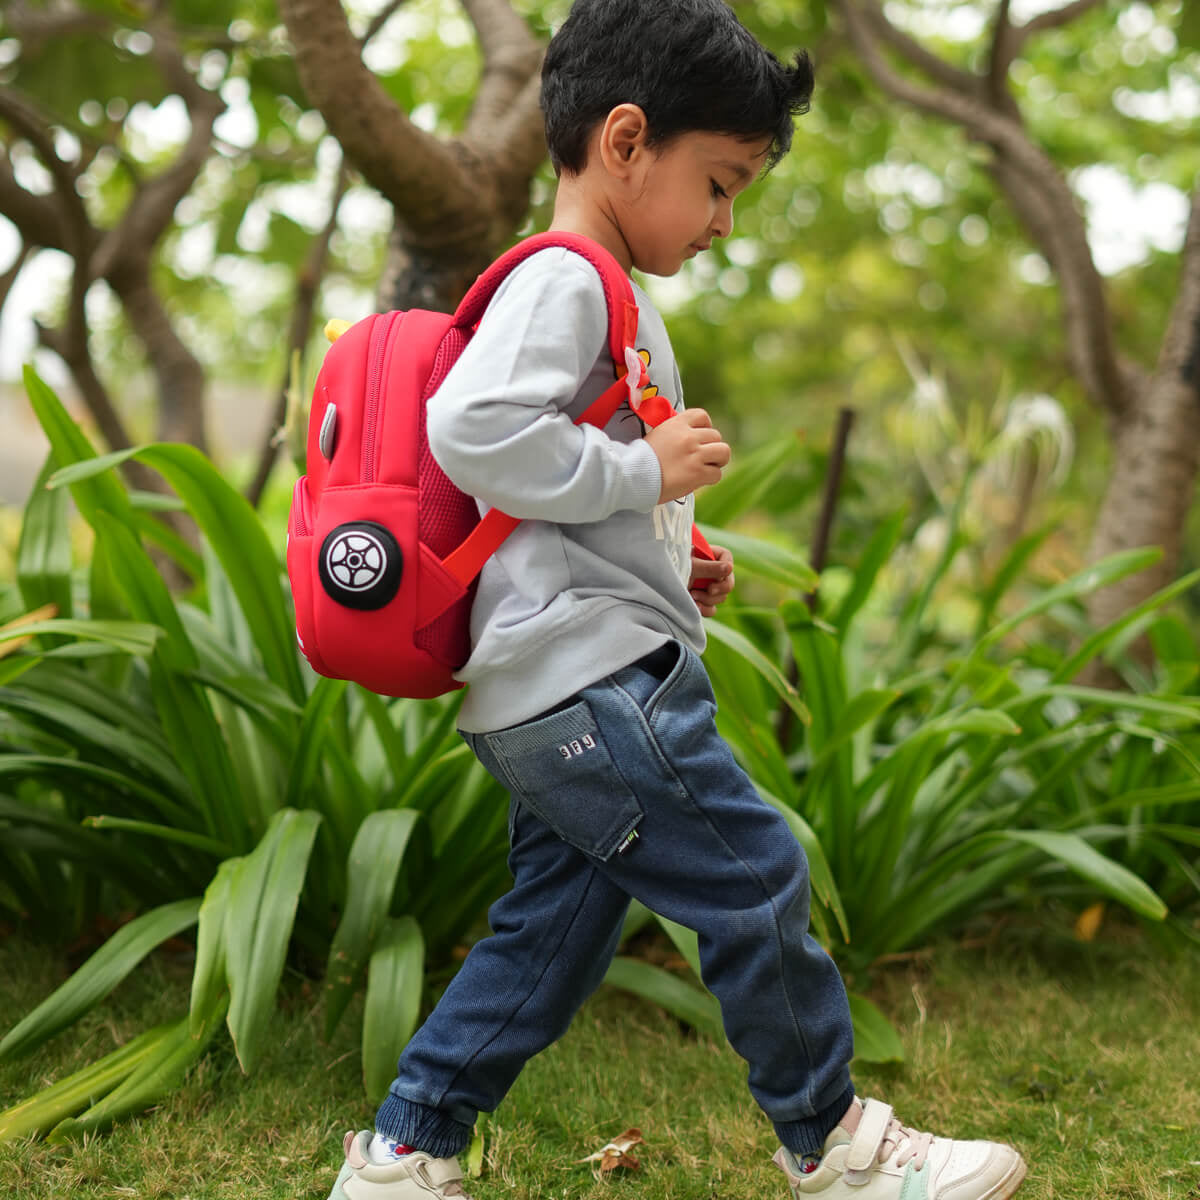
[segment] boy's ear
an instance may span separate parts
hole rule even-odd
[[[650,134],[648,121],[644,112],[639,105],[624,103],[612,109],[602,125],[599,136],[599,155],[607,171],[618,178],[624,178],[637,163],[640,155],[646,150]]]

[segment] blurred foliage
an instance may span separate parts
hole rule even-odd
[[[782,423],[803,430],[810,445],[822,446],[836,406],[850,402],[863,413],[859,446],[880,458],[891,492],[908,467],[891,459],[878,416],[906,400],[911,387],[895,345],[899,338],[968,406],[981,396],[1048,393],[1065,406],[1079,430],[1082,489],[1103,469],[1103,435],[1066,367],[1054,283],[991,184],[984,153],[952,127],[894,105],[869,82],[817,0],[771,0],[737,6],[740,18],[781,57],[805,45],[818,60],[818,84],[811,113],[799,120],[792,153],[739,203],[735,235],[670,280],[650,284],[670,318],[690,402],[712,409],[739,445],[754,446]],[[186,339],[215,377],[265,383],[280,378],[291,285],[307,244],[326,220],[338,152],[318,114],[307,108],[273,6],[263,0],[173,5],[196,75],[229,105],[213,155],[159,252],[159,282]],[[1107,3],[1067,27],[1031,38],[1012,72],[1014,94],[1031,129],[1066,172],[1085,179],[1135,210],[1169,190],[1190,191],[1200,165],[1194,126],[1200,63],[1192,9],[1181,0],[1154,5]],[[120,211],[134,173],[152,172],[187,128],[124,4],[98,2],[91,6],[126,25],[112,38],[80,33],[34,46],[7,42],[2,82],[35,98],[95,158],[87,175],[89,209],[112,220]],[[366,59],[393,95],[426,128],[450,134],[460,125],[478,77],[478,54],[470,24],[453,0],[414,0],[400,7],[366,49]],[[373,190],[356,184],[344,201],[317,317],[364,315],[381,269],[391,215]],[[1109,280],[1124,353],[1152,364],[1175,285],[1176,259],[1170,237],[1156,247],[1152,232],[1129,268]],[[903,0],[888,13],[958,65],[978,67],[993,5],[958,0]],[[114,305],[96,301],[92,339],[109,375],[137,379],[137,351]],[[529,227],[545,227],[554,181],[548,166],[534,185]],[[569,5],[526,1],[517,7],[546,36]],[[380,4],[348,4],[355,30],[364,34]],[[17,140],[14,161],[31,155]]]
[[[99,457],[49,388],[30,370],[26,385],[53,452],[23,516],[16,583],[0,589],[0,918],[51,938],[105,939],[81,969],[0,1037],[0,1057],[26,1055],[75,1022],[165,940],[197,931],[190,1010],[0,1115],[0,1139],[47,1133],[54,1141],[81,1136],[143,1109],[175,1087],[225,1025],[244,1071],[252,1073],[267,1041],[284,968],[322,975],[326,1035],[336,1030],[356,989],[367,988],[361,1036],[365,1088],[377,1101],[429,995],[506,881],[505,798],[453,732],[457,700],[393,701],[309,672],[296,650],[280,560],[259,517],[194,447],[161,444]],[[744,585],[710,626],[709,666],[718,698],[720,728],[765,798],[779,807],[810,858],[817,935],[852,970],[1011,909],[1112,900],[1188,939],[1200,895],[1200,654],[1168,606],[1199,572],[1074,647],[1085,594],[1144,563],[1154,551],[1134,551],[1056,582],[1029,568],[1048,530],[1021,539],[958,591],[975,599],[964,613],[943,600],[954,572],[977,570],[962,502],[1004,438],[983,441],[960,479],[940,480],[941,538],[906,542],[903,511],[878,527],[851,564],[815,577],[785,533],[758,540],[708,523],[743,519],[792,469],[791,435],[783,434],[701,499],[706,533],[733,546]],[[618,956],[607,979],[720,1036],[715,1002],[694,983],[649,962]],[[200,556],[152,523],[112,469],[130,454],[162,473],[205,536]],[[901,1055],[895,1032],[868,1000],[852,997],[859,1055],[886,1062]],[[1129,693],[1093,692],[1070,683],[1082,665],[1100,655],[1127,674]],[[189,595],[169,594],[149,553],[153,537],[198,580]],[[1124,660],[1128,638],[1148,630],[1160,654],[1153,677]],[[86,558],[73,554],[66,489],[95,537]],[[695,934],[660,921],[687,964],[699,967]],[[1017,614],[997,616],[1011,591],[1029,592]],[[653,918],[635,907],[626,937]],[[820,585],[811,607],[795,597]]]

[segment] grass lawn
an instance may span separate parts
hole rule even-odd
[[[1106,930],[1087,947],[1042,929],[1035,940],[1004,932],[983,949],[940,946],[927,959],[890,966],[876,975],[871,995],[900,1026],[909,1060],[900,1068],[855,1068],[859,1091],[888,1100],[907,1123],[949,1134],[1007,1139],[1021,1148],[1031,1165],[1021,1200],[1200,1200],[1200,955],[1169,959],[1128,930]],[[691,1035],[657,1009],[603,988],[563,1040],[530,1064],[511,1096],[487,1124],[483,1176],[471,1185],[476,1200],[753,1200],[788,1197],[780,1175],[767,1161],[774,1148],[770,1127],[744,1091],[744,1066],[729,1048]],[[104,1136],[67,1147],[30,1142],[0,1145],[0,1196],[7,1200],[111,1200],[117,1196],[169,1200],[324,1200],[337,1169],[343,1129],[369,1125],[373,1108],[362,1096],[357,1051],[347,1023],[333,1045],[322,1044],[314,990],[296,980],[279,1018],[277,1045],[253,1080],[244,1079],[224,1041],[161,1108]],[[0,1065],[0,1107],[7,1107],[155,1022],[184,1011],[190,963],[161,954],[99,1009],[28,1060]],[[17,939],[0,944],[0,1028],[7,1028],[64,975],[62,959]],[[631,1125],[643,1130],[642,1169],[597,1182],[580,1160]]]

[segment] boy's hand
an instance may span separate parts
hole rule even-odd
[[[716,556],[715,560],[693,557],[689,589],[703,617],[710,617],[714,615],[718,606],[727,598],[735,585],[732,553],[724,547],[711,546]]]
[[[658,458],[662,474],[662,487],[658,503],[666,503],[688,495],[700,487],[717,483],[731,456],[730,447],[722,441],[719,433],[712,425],[707,413],[701,409],[687,409],[652,429],[645,437]]]

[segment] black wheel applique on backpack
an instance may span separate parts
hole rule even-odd
[[[323,588],[329,596],[343,606],[359,610],[373,610],[383,607],[396,595],[403,570],[403,556],[400,546],[387,528],[375,522],[355,521],[339,525],[328,534],[322,546],[319,562],[319,575]]]

